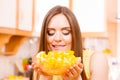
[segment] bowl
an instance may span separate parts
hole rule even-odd
[[[72,66],[78,61],[78,57],[75,57],[74,55],[74,51],[70,50],[65,51],[67,52],[57,51],[51,51],[47,53],[44,51],[39,52],[36,56],[37,57],[37,61],[40,66],[40,69],[45,73],[49,75],[60,75],[64,74],[65,71]]]

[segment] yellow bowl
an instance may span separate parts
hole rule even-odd
[[[47,53],[49,54],[47,54],[43,51],[40,52],[36,55],[38,63],[39,63],[40,67],[44,73],[48,74],[49,75],[59,75],[63,74],[66,70],[68,68],[76,63],[78,59],[79,58],[74,56],[74,51],[70,50],[69,50],[65,52],[57,51],[51,51]]]

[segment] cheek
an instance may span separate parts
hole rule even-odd
[[[47,43],[52,43],[53,39],[53,37],[48,37],[47,35]]]
[[[69,36],[65,36],[64,39],[67,44],[72,44],[72,39],[71,35]]]

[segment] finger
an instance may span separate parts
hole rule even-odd
[[[36,64],[35,66],[34,64],[33,69],[37,70],[39,68]]]
[[[77,74],[76,67],[76,65],[74,65],[74,66],[70,68],[70,70],[73,75],[76,74]]]
[[[73,78],[74,77],[72,72],[70,71],[69,70],[68,76],[69,78]]]
[[[82,70],[83,68],[83,64],[82,63],[78,63],[78,65]]]
[[[72,74],[68,69],[65,74],[63,76],[63,80],[70,80],[72,78]]]
[[[82,68],[77,65],[75,67],[76,73],[80,74],[82,72],[83,68]]]

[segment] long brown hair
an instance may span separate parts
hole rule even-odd
[[[72,45],[72,50],[76,51],[75,52],[75,56],[79,56],[82,57],[82,42],[80,28],[75,16],[74,15],[72,12],[72,10],[71,12],[68,8],[61,6],[56,6],[52,8],[46,15],[43,21],[41,32],[40,41],[39,51],[48,51],[47,44],[47,39],[46,41],[47,36],[46,38],[47,34],[47,28],[50,21],[52,17],[58,14],[62,14],[61,13],[67,17],[65,18],[67,18],[71,28],[72,32],[72,42],[73,40]]]
[[[70,25],[71,30],[72,34],[72,48],[71,49],[75,52],[75,56],[80,57],[81,57],[81,60],[83,60],[82,57],[83,59],[82,54],[82,41],[80,27],[76,18],[72,11],[66,7],[62,6],[58,6],[60,5],[56,6],[49,10],[45,17],[43,21],[42,26],[40,37],[40,41],[39,52],[42,51],[46,51],[46,54],[48,52],[47,43],[47,28],[49,23],[53,16],[58,15],[56,14],[61,14],[65,15]]]

